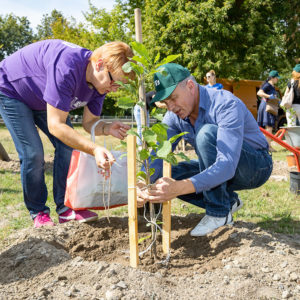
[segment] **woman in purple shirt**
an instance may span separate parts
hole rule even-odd
[[[73,148],[94,155],[97,165],[107,171],[115,159],[107,149],[94,143],[73,129],[69,117],[69,112],[79,107],[84,107],[82,126],[89,133],[92,126],[99,118],[106,93],[118,91],[119,86],[116,81],[125,81],[126,74],[122,72],[122,65],[128,61],[128,57],[133,57],[133,52],[127,44],[120,42],[113,42],[105,44],[93,52],[77,45],[60,40],[46,40],[31,44],[21,49],[0,62],[0,113],[14,141],[21,163],[21,175],[24,199],[25,204],[34,222],[35,227],[54,224],[50,217],[50,209],[46,206],[47,196],[47,189],[44,177],[44,157],[43,146],[36,127],[41,129],[48,137],[55,149],[55,153],[53,173],[53,193],[60,224],[74,219],[84,223],[98,218],[96,213],[88,211],[74,211],[64,206],[64,199],[67,175],[71,154]],[[124,138],[129,126],[117,121],[112,123],[100,122],[95,129],[95,135],[111,135],[120,139]],[[134,77],[133,72],[129,77]]]

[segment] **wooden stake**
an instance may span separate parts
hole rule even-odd
[[[136,136],[132,135],[128,135],[127,140],[127,156],[128,178],[128,216],[129,232],[130,254],[130,266],[135,268],[139,265],[138,247],[138,232],[137,209],[137,202],[136,179]]]
[[[146,118],[147,114],[146,101],[146,95],[144,81],[141,81],[139,87],[139,100],[142,100],[144,103],[144,108],[145,109],[141,110],[141,122],[142,126],[146,126]],[[141,10],[138,8],[137,7],[134,11],[135,15],[135,33],[136,41],[140,43],[142,43],[142,29],[141,14]]]
[[[163,229],[162,227],[163,232],[162,241],[163,245],[163,250],[164,254],[168,254],[170,250],[171,242],[171,200],[163,203],[163,208],[162,212],[163,216]],[[163,163],[163,176],[171,178],[171,165],[165,161]]]

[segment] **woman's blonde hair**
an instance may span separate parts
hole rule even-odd
[[[93,51],[93,52],[90,58],[90,61],[96,62],[100,59],[102,59],[109,71],[114,72],[122,72],[124,76],[130,77],[129,78],[134,80],[135,74],[132,70],[130,73],[125,73],[122,69],[123,64],[129,61],[129,58],[134,56],[132,49],[124,42],[115,41],[107,43]]]
[[[298,88],[300,88],[300,73],[295,71],[292,72],[292,77],[295,81],[298,80]]]

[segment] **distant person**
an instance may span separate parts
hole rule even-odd
[[[133,55],[131,48],[126,44],[121,42],[113,42],[105,44],[93,52],[71,43],[60,40],[43,40],[29,45],[12,54],[0,62],[0,113],[12,137],[20,159],[21,167],[21,174],[24,202],[34,222],[34,227],[53,226],[54,223],[50,217],[50,210],[46,203],[48,194],[44,175],[44,152],[42,142],[38,132],[37,127],[45,133],[55,148],[55,153],[53,171],[53,195],[60,223],[76,220],[80,222],[87,222],[97,219],[97,214],[88,210],[74,211],[64,205],[64,200],[66,181],[72,150],[74,148],[94,156],[97,165],[107,172],[114,161],[113,155],[106,149],[96,144],[73,129],[69,116],[69,112],[79,107],[84,107],[82,126],[89,133],[92,125],[99,119],[105,95],[110,92],[116,92],[120,86],[115,81],[126,82],[122,67]],[[127,131],[130,127],[118,121],[110,123],[100,122],[95,129],[95,135],[111,135],[123,140]],[[133,78],[135,73],[130,73],[129,77]]]
[[[296,126],[297,123],[296,116],[300,122],[300,64],[297,64],[293,69],[292,73],[292,77],[288,84],[287,88],[290,90],[291,86],[293,89],[294,97],[292,106],[291,108],[295,111],[296,115],[295,117],[294,114],[291,109],[287,109],[286,113],[287,123],[288,126]]]
[[[206,86],[206,87],[211,88],[217,89],[218,90],[223,89],[223,85],[221,83],[217,83],[216,80],[216,75],[214,70],[210,70],[206,75],[206,79],[208,83]]]
[[[143,108],[137,104],[134,107],[134,115],[137,126],[137,132],[140,138],[137,138],[137,143],[140,147],[142,144],[142,123],[141,112]],[[150,114],[149,112],[151,107],[150,103],[155,93],[154,91],[151,91],[146,94],[146,106],[147,110],[146,121],[146,126],[149,127],[150,123]]]
[[[267,131],[272,134],[273,130],[275,126],[276,116],[266,111],[266,105],[268,100],[271,99],[276,99],[278,98],[275,86],[278,82],[278,80],[280,77],[277,71],[276,70],[272,70],[269,74],[268,78],[264,81],[259,90],[257,93],[258,96],[261,97],[261,102],[258,109],[257,119],[258,125],[266,129],[266,131]],[[267,137],[266,136],[269,146],[269,150],[272,152],[276,150],[271,146],[271,139]]]

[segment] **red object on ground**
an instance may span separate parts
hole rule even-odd
[[[273,140],[280,145],[288,150],[294,154],[295,159],[298,171],[299,173],[300,171],[300,166],[299,161],[300,151],[294,147],[291,146],[282,140],[285,134],[286,130],[287,129],[281,129],[277,131],[275,135],[272,134],[267,131],[261,127],[260,128],[260,129],[263,133],[265,135]]]

